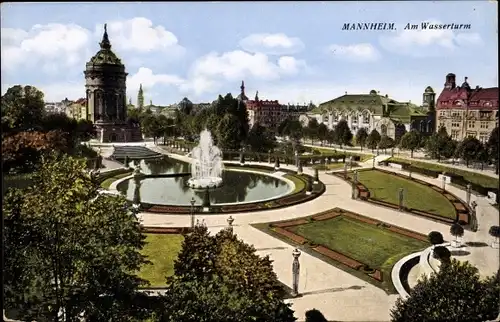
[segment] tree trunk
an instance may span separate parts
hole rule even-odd
[[[413,154],[414,150],[412,149],[409,151],[411,152],[410,157],[413,158]]]

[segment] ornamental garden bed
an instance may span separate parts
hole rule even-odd
[[[358,170],[358,194],[360,199],[375,204],[399,210],[399,189],[404,188],[404,201],[402,210],[417,215],[423,216],[427,218],[449,224],[462,220],[467,224],[469,223],[468,215],[469,209],[467,205],[461,200],[449,192],[418,179],[384,170],[374,169]],[[347,172],[347,181],[352,182],[353,172]],[[345,180],[344,173],[332,173],[336,176]]]
[[[441,174],[451,177],[451,183],[461,187],[462,189],[466,188],[467,184],[471,184],[472,190],[482,195],[487,196],[490,191],[495,193],[498,197],[500,196],[498,187],[499,185],[499,179],[494,177],[489,176],[478,173],[460,169],[453,168],[438,164],[405,159],[393,157],[381,162],[381,163],[385,165],[392,163],[400,164],[403,168],[403,170],[407,171],[411,169],[412,172],[431,177],[436,178]]]
[[[392,294],[396,293],[391,280],[391,273],[393,265],[400,259],[409,254],[422,250],[430,245],[427,240],[427,236],[365,216],[338,208],[335,208],[307,217],[277,222],[253,224],[254,227],[285,241],[299,247],[306,252],[348,272]]]

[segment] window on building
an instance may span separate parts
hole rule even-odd
[[[358,122],[358,115],[355,114],[351,116],[352,120],[353,125],[354,124],[357,124]]]
[[[483,121],[481,122],[480,123],[480,128],[483,129],[488,129],[488,124],[489,126],[488,122]]]
[[[460,122],[452,122],[451,125],[453,127],[460,127]]]
[[[474,128],[475,126],[475,121],[468,121],[468,128]]]
[[[468,131],[466,134],[467,137],[476,137],[476,132],[474,132]]]
[[[443,117],[446,116],[446,111],[440,111],[440,114],[439,115]]]
[[[460,130],[451,130],[451,138],[454,140],[458,140],[460,134]]]
[[[354,125],[351,129],[352,132],[357,132],[357,127],[355,126]]]
[[[383,136],[387,136],[387,127],[384,123],[382,126],[381,124],[381,135]]]
[[[369,122],[369,117],[370,117],[368,113],[364,113],[362,118],[363,124],[368,124]]]
[[[479,140],[483,143],[484,143],[488,142],[490,134],[486,132],[481,132],[479,136]]]

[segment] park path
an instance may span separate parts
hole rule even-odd
[[[312,201],[280,209],[247,213],[231,214],[234,219],[234,231],[240,239],[255,246],[260,255],[268,255],[273,261],[273,267],[280,281],[291,287],[292,283],[291,263],[293,247],[277,239],[254,228],[249,224],[282,220],[306,216],[336,207],[338,207],[425,234],[433,230],[441,232],[446,239],[451,238],[448,225],[365,202],[351,199],[351,185],[337,177],[320,172],[320,179],[326,186],[325,193]],[[389,313],[398,295],[388,295],[378,288],[331,265],[303,252],[300,259],[301,265],[299,291],[304,296],[289,300],[299,320],[304,320],[306,311],[313,308],[320,310],[328,320],[357,321],[390,321]],[[481,197],[471,196],[471,200],[477,200],[479,229],[476,233],[465,231],[464,241],[491,243],[491,238],[488,234],[489,226],[498,223],[498,211],[490,205]],[[457,258],[461,260],[468,260],[479,268],[483,277],[494,273],[499,267],[498,250],[490,247],[470,247],[461,249],[471,253]],[[144,212],[139,214],[143,225],[163,227],[181,227],[190,225],[190,216],[183,215],[153,214]],[[229,214],[219,215],[211,215],[197,214],[196,218],[204,221],[211,232],[216,232],[226,226]],[[150,146],[151,149],[184,161],[190,161],[188,157],[168,153],[158,147]],[[465,192],[457,188],[449,186],[448,191],[465,200]],[[438,185],[441,183],[434,179],[412,174],[416,178]],[[364,168],[373,166],[372,159],[360,164]],[[376,159],[376,163],[390,156],[379,155]],[[295,170],[293,165],[283,165],[280,167]],[[313,174],[312,168],[305,168],[304,173]],[[259,164],[274,165],[262,162],[245,162],[249,164]],[[406,173],[400,170],[385,168],[391,172]]]

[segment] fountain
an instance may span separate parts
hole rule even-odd
[[[206,129],[200,133],[200,140],[198,145],[192,150],[191,155],[192,159],[191,166],[191,173],[192,177],[187,181],[187,185],[191,188],[198,189],[215,188],[222,185],[222,173],[224,166],[222,160],[222,154],[219,148],[213,145],[212,134]]]

